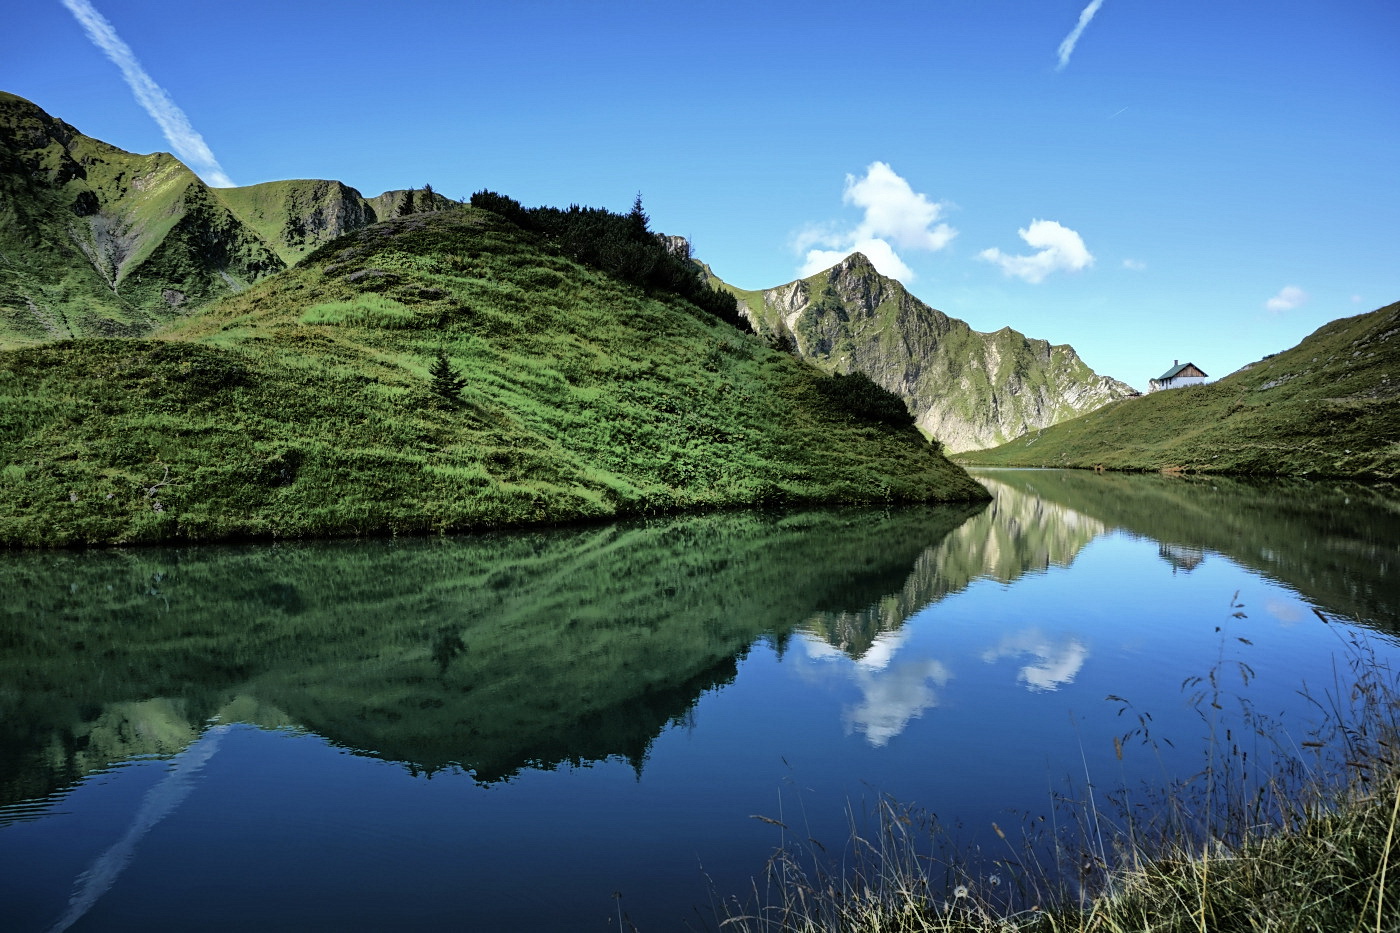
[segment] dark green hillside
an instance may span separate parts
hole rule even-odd
[[[152,340],[72,340],[0,352],[0,542],[29,545],[413,533],[607,517],[685,508],[811,502],[899,501],[982,498],[983,489],[931,449],[914,429],[864,419],[823,388],[829,377],[663,290],[646,291],[562,256],[542,239],[487,211],[465,208],[384,222],[339,239],[291,269],[221,301]],[[466,386],[455,398],[439,395],[431,373],[440,352]]]
[[[1400,303],[1368,313],[1328,323],[1293,348],[1252,365],[1213,384],[1163,391],[1116,403],[993,449],[962,454],[958,459],[969,464],[1035,466],[1104,467],[1110,469],[1329,475],[1400,479]]]

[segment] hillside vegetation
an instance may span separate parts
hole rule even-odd
[[[166,153],[136,155],[87,136],[23,98],[0,92],[0,347],[85,336],[141,336],[208,301],[235,292],[294,263],[328,240],[386,217],[455,205],[430,190],[387,192],[371,200],[337,181],[282,181],[240,188],[210,189],[178,159]]]
[[[545,239],[487,210],[465,207],[379,223],[340,238],[292,268],[188,317],[151,339],[68,339],[0,353],[0,540],[9,546],[416,533],[612,517],[703,507],[820,502],[890,502],[986,498],[984,490],[936,452],[914,429],[868,410],[865,386],[831,378],[664,289],[647,290],[569,258]]]
[[[771,290],[747,291],[713,280],[736,295],[753,326],[776,346],[790,349],[830,372],[863,373],[904,400],[922,430],[952,452],[992,446],[1076,416],[1134,393],[1129,385],[1095,373],[1070,346],[1030,338],[1008,327],[984,334],[916,299],[897,281],[880,274],[863,254],[855,253],[825,271]]]
[[[961,455],[960,461],[985,465],[1103,467],[1108,469],[1329,475],[1400,479],[1400,307],[1399,303],[1324,325],[1291,350],[1269,357],[1212,384],[1162,391],[1120,402],[995,448]]]

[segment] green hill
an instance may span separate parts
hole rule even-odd
[[[738,297],[755,328],[778,346],[788,348],[831,372],[861,372],[904,399],[921,429],[953,452],[990,447],[1078,415],[1134,393],[1129,385],[1097,374],[1082,361],[1072,347],[1030,338],[1008,327],[986,334],[919,301],[897,281],[881,275],[864,255],[856,252],[825,272],[772,289],[748,292],[717,282]]]
[[[961,462],[988,465],[1101,467],[1114,469],[1354,476],[1389,479],[1400,479],[1400,303],[1324,325],[1295,347],[1251,365],[1212,384],[1161,391],[1119,402],[996,448],[960,455]]]
[[[0,543],[34,545],[417,533],[610,517],[680,509],[810,502],[889,502],[986,498],[984,490],[930,447],[911,425],[892,423],[869,405],[854,377],[830,377],[668,291],[638,287],[569,258],[542,233],[526,231],[488,210],[464,207],[379,223],[339,238],[294,267],[203,309],[149,339],[68,339],[0,352]],[[443,366],[466,384],[452,399],[431,371]]]
[[[0,92],[0,347],[86,336],[140,336],[212,299],[228,295],[295,262],[326,241],[387,216],[446,207],[453,203],[428,191],[390,191],[370,200],[337,181],[290,181],[228,189],[211,189],[176,158],[166,153],[138,155],[90,138],[21,97]]]

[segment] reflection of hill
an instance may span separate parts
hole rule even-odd
[[[1022,490],[1116,528],[1160,542],[1178,556],[1199,548],[1214,551],[1291,587],[1323,609],[1395,632],[1400,624],[1391,611],[1400,582],[1400,497],[1395,488],[1340,481],[1123,474],[1049,470],[978,472],[979,478]]]
[[[993,494],[994,502],[937,542],[932,542],[916,560],[913,572],[879,599],[859,608],[842,612],[826,611],[815,614],[803,627],[854,658],[864,657],[881,633],[897,630],[912,615],[948,594],[959,592],[975,580],[988,578],[1009,584],[1026,573],[1044,572],[1051,565],[1067,568],[1084,546],[1107,530],[1101,522],[983,474],[978,478]]]
[[[658,731],[686,712],[704,690],[733,678],[737,660],[763,634],[781,640],[810,613],[866,605],[901,586],[919,555],[981,506],[911,508],[888,514],[866,510],[788,514],[736,513],[595,528],[423,541],[0,555],[10,594],[0,613],[0,792],[9,800],[38,796],[104,764],[134,753],[168,753],[215,715],[280,725],[292,720],[344,745],[427,769],[460,763],[484,781],[502,780],[521,768],[622,756],[640,764]]]

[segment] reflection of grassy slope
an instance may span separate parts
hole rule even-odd
[[[901,586],[889,588],[884,596],[861,608],[817,613],[803,627],[856,658],[864,656],[880,633],[897,630],[915,613],[949,594],[960,592],[975,580],[987,578],[1010,584],[1024,574],[1042,572],[1050,566],[1068,567],[1083,547],[1107,530],[1102,523],[1015,486],[983,475],[978,478],[994,495],[993,503],[937,542],[930,542]]]
[[[169,340],[69,341],[0,354],[0,542],[18,544],[110,543],[424,532],[616,516],[686,508],[794,502],[899,501],[985,497],[985,493],[913,431],[858,421],[824,397],[821,374],[667,294],[649,295],[561,257],[538,239],[483,211],[463,208],[366,227],[281,274],[189,318]],[[469,382],[461,403],[448,405],[433,395],[428,369],[440,347]]]
[[[1182,469],[1207,472],[1346,475],[1400,479],[1400,306],[1399,302],[1369,313],[1328,323],[1293,348],[1208,385],[1159,392],[1121,402],[991,450],[959,455],[964,462],[985,465],[1103,467],[1132,470]]]
[[[1396,631],[1400,623],[1392,614],[1400,569],[1396,546],[1400,539],[1400,496],[1393,487],[1365,485],[1351,482],[1291,479],[1255,480],[1217,476],[1211,478],[1037,470],[978,473],[983,481],[1016,488],[1115,528],[1165,543],[1214,550],[1288,585],[1325,610]]]
[[[341,744],[428,768],[460,762],[483,780],[500,780],[522,767],[623,756],[639,762],[664,723],[683,715],[702,691],[733,676],[736,660],[764,633],[780,640],[818,607],[859,607],[903,580],[917,556],[976,510],[965,506],[912,508],[892,512],[734,513],[598,528],[406,542],[6,555],[2,567],[16,598],[6,601],[0,624],[0,761],[26,768],[3,779],[31,796],[101,762],[85,751],[93,726],[129,700],[157,697],[197,725],[239,694],[245,704],[260,702]],[[108,738],[104,755],[120,757],[120,743]],[[133,738],[128,751],[154,751]]]

